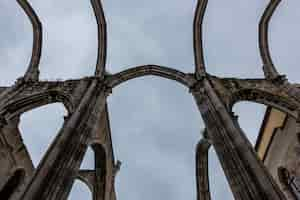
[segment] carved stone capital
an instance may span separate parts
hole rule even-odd
[[[196,79],[196,80],[193,85],[189,88],[189,92],[192,93],[200,93],[198,92],[203,93],[204,91],[204,83],[205,77],[200,78],[202,79]]]

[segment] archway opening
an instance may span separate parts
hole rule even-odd
[[[208,3],[206,14],[203,26],[204,32],[204,53],[206,60],[208,72],[211,74],[228,77],[263,77],[261,61],[258,46],[258,28],[259,20],[268,2],[269,1],[248,1],[230,2],[214,0],[210,0]]]
[[[92,76],[95,70],[97,55],[97,26],[92,7],[89,1],[75,1],[71,3],[67,0],[53,0],[50,2],[43,2],[36,0],[29,0],[43,24],[43,51],[40,66],[41,78],[44,79],[52,80],[57,78],[62,79],[80,78],[84,76]]]
[[[233,110],[235,116],[236,114],[238,122],[239,125],[242,129],[253,146],[254,147],[256,143],[264,118],[266,111],[267,106],[260,104],[247,101],[243,101],[238,103],[234,105]]]
[[[139,199],[191,199],[196,198],[195,155],[195,149],[198,142],[201,137],[200,131],[204,126],[201,119],[192,96],[188,95],[188,91],[178,84],[165,84],[169,81],[156,77],[150,76],[132,80],[119,86],[108,101],[111,123],[113,145],[116,159],[122,162],[121,168],[116,178],[116,190],[118,199],[130,199],[134,200]]]
[[[59,103],[55,103],[40,107],[22,114],[21,117],[19,126],[24,143],[29,153],[34,166],[37,167],[40,161],[46,152],[48,148],[56,136],[62,126],[64,122],[64,116],[66,116],[67,112],[63,104]]]
[[[129,67],[147,64],[155,64],[174,67],[183,71],[194,71],[193,54],[193,35],[192,30],[194,13],[196,5],[196,1],[192,0],[183,1],[179,0],[163,0],[165,1],[155,0],[150,1],[142,0],[114,0],[112,1],[104,1],[103,4],[107,22],[108,36],[108,58],[107,62],[108,70],[112,72],[117,72]]]
[[[88,200],[92,200],[92,194],[90,190],[86,184],[81,181],[77,180],[76,179],[73,185],[70,193],[68,197],[68,200],[76,200],[81,199]]]
[[[81,170],[93,170],[95,167],[95,156],[92,148],[90,147],[88,147],[83,159],[83,160],[80,167]]]

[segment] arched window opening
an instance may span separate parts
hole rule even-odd
[[[43,106],[27,112],[22,115],[19,126],[24,143],[31,157],[34,166],[37,167],[39,163],[62,126],[64,122],[64,116],[66,116],[67,112],[63,104],[59,103],[55,103],[49,105]]]
[[[178,0],[154,0],[150,1],[144,0],[113,0],[111,1],[103,1],[104,9],[107,21],[108,36],[108,58],[107,62],[108,70],[114,72],[122,71],[127,67],[148,64],[155,64],[173,67],[185,71],[194,71],[193,44],[192,30],[194,13],[197,1],[191,0],[182,1]]]
[[[208,165],[209,167],[209,179],[211,195],[212,199],[232,200],[234,200],[230,187],[223,170],[216,153],[214,149],[212,147],[209,153]]]
[[[83,159],[83,160],[80,167],[81,170],[91,170],[95,169],[95,156],[93,151],[91,147],[88,147]]]
[[[230,2],[214,0],[210,0],[208,3],[206,14],[203,26],[204,42],[204,50],[208,73],[228,77],[236,76],[241,77],[263,77],[262,67],[258,46],[258,28],[259,20],[268,2],[269,1],[248,1]]]
[[[19,6],[16,1],[11,1],[7,0],[5,1],[1,1],[0,10],[0,18],[5,20],[0,20],[0,26],[6,28],[1,31],[1,39],[2,39],[0,52],[0,56],[1,64],[0,71],[1,77],[0,82],[0,86],[8,86],[13,84],[16,80],[18,78],[24,75],[27,67],[30,61],[31,56],[32,44],[32,28],[30,22],[27,17],[23,11]]]
[[[261,104],[245,101],[235,104],[233,108],[233,113],[237,118],[237,122],[238,124],[242,129],[253,146],[255,146],[265,115],[266,111],[266,106]]]
[[[9,178],[7,182],[4,186],[0,192],[0,196],[2,200],[3,199],[8,200],[12,195],[18,188],[24,179],[25,178],[25,174],[24,170],[20,169],[18,170],[16,170],[13,175]]]
[[[76,200],[81,199],[88,200],[92,200],[92,194],[90,190],[87,185],[82,182],[83,181],[76,180],[75,181],[68,197],[68,200]]]
[[[172,199],[177,200],[196,199],[195,156],[195,148],[201,136],[200,130],[204,128],[203,122],[192,98],[188,93],[180,84],[165,84],[170,81],[159,78],[150,76],[132,80],[119,86],[110,98],[108,102],[110,114],[113,144],[115,155],[115,160],[122,160],[122,167],[117,175],[115,184],[117,199],[129,199],[133,200],[146,199]]]
[[[50,2],[42,2],[38,0],[30,0],[30,2],[40,18],[43,24],[43,50],[40,67],[41,79],[48,79],[52,80],[57,78],[62,79],[80,78],[84,76],[92,76],[95,70],[97,55],[97,26],[93,11],[89,1],[74,1],[71,5],[69,0],[53,0]]]

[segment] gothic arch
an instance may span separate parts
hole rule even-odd
[[[27,97],[21,98],[20,98],[6,105],[0,112],[0,113],[8,119],[12,118],[30,110],[46,105],[59,102],[63,104],[69,113],[72,113],[74,109],[71,99],[68,95],[58,91],[52,90],[50,90],[45,92],[36,94]]]
[[[195,10],[194,20],[193,27],[194,51],[195,67],[196,77],[205,76],[205,66],[203,52],[202,29],[202,25],[208,1],[206,0],[198,0]],[[95,75],[101,77],[104,75],[105,69],[107,50],[107,29],[105,16],[101,1],[102,0],[91,0],[91,4],[93,8],[95,16],[97,22],[98,36],[98,49],[97,62],[96,66]]]
[[[107,83],[109,87],[113,88],[128,80],[140,77],[152,75],[162,77],[167,79],[174,80],[184,85],[185,86],[190,88],[195,82],[196,81],[193,76],[182,72],[175,69],[156,65],[144,65],[142,66],[134,67],[115,74],[108,77]]]
[[[289,97],[286,97],[274,94],[271,92],[264,91],[257,88],[252,88],[254,89],[243,89],[238,91],[231,94],[229,106],[230,111],[232,111],[233,106],[237,103],[241,101],[248,101],[256,103],[263,104],[267,106],[273,107],[283,112],[287,113],[293,117],[296,118],[298,117],[297,109],[298,105]]]

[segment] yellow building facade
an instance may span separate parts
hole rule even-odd
[[[284,113],[280,111],[270,107],[268,107],[262,124],[256,144],[255,148],[259,157],[264,163],[267,168],[275,180],[284,192],[289,200],[300,200],[300,164],[299,160],[300,156],[300,147],[299,136],[296,132],[296,122],[295,118],[291,117]]]

